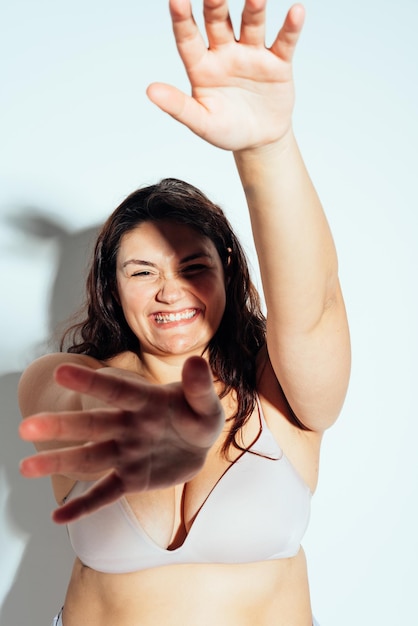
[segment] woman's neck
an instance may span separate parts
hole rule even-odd
[[[189,355],[166,355],[162,356],[148,353],[141,353],[137,354],[133,352],[128,351],[119,354],[109,359],[107,363],[113,367],[118,367],[135,372],[151,383],[162,384],[167,384],[180,381],[184,363]]]

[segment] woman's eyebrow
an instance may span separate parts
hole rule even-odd
[[[155,268],[158,267],[153,263],[145,260],[137,259],[131,258],[133,259],[129,259],[122,264],[122,268],[124,268],[128,265],[130,264],[141,265],[147,266]]]
[[[185,263],[201,258],[206,258],[210,260],[212,259],[212,255],[207,252],[201,251],[188,255],[180,260],[180,263]],[[127,260],[122,264],[122,268],[125,268],[128,264],[142,265],[155,268],[157,267],[157,265],[149,261],[138,259],[133,258]]]
[[[181,259],[180,263],[184,263],[201,258],[206,258],[211,260],[212,259],[212,255],[207,252],[201,251],[200,252],[194,253],[185,257]]]

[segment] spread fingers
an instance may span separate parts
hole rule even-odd
[[[242,15],[240,38],[240,43],[257,46],[263,46],[265,41],[265,10],[266,0],[246,0]]]
[[[291,62],[303,25],[305,14],[303,6],[299,4],[296,4],[291,7],[286,17],[283,25],[271,47],[271,51],[283,60],[287,62]]]
[[[234,41],[235,39],[234,33],[229,12],[227,0],[204,0],[204,13],[205,27],[209,44],[209,48],[220,46]]]
[[[193,16],[191,5],[189,0],[170,0],[170,10],[174,35],[179,54],[186,66],[196,64],[206,52],[207,48],[203,38],[197,26]]]
[[[122,496],[125,492],[123,482],[114,471],[104,477],[85,493],[81,496],[69,501],[53,513],[53,519],[56,523],[63,524],[73,521],[109,504]]]
[[[23,440],[35,442],[55,441],[70,442],[103,441],[118,437],[122,438],[132,421],[131,413],[119,411],[115,414],[114,410],[101,409],[80,412],[76,411],[63,412],[56,414],[40,414],[29,417],[19,425],[19,434]]]
[[[134,402],[137,409],[141,404],[145,405],[149,397],[149,386],[138,378],[135,382],[131,380],[117,376],[108,373],[104,370],[95,370],[82,366],[70,364],[65,364],[58,367],[55,373],[56,380],[60,385],[77,392],[89,395],[110,405],[123,409],[129,410]]]
[[[20,466],[20,470],[23,476],[30,478],[36,478],[56,474],[90,474],[100,472],[107,471],[116,466],[121,456],[121,452],[119,447],[113,440],[104,442],[62,449],[48,450],[22,460]]]

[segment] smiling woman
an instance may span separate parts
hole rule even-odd
[[[235,377],[232,371],[240,369],[243,354],[250,364],[264,342],[265,324],[258,295],[252,283],[243,249],[222,210],[192,185],[176,179],[164,179],[160,183],[140,189],[127,197],[108,219],[98,238],[88,281],[88,314],[85,321],[68,330],[62,345],[71,337],[69,352],[85,353],[102,360],[127,352],[141,355],[136,368],[153,380],[158,380],[162,377],[152,372],[153,355],[173,356],[184,354],[179,363],[178,378],[185,355],[208,353],[211,368],[225,380],[226,363],[233,363],[231,373],[226,377],[231,388]],[[169,318],[181,314],[187,319],[179,323]],[[171,342],[158,347],[159,342]],[[182,344],[176,347],[176,338]]]
[[[169,1],[177,47],[192,85],[191,97],[168,85],[152,84],[147,95],[158,106],[208,142],[233,152],[247,200],[267,305],[267,319],[263,315],[242,248],[222,210],[191,184],[170,178],[132,193],[109,217],[98,236],[87,282],[86,306],[81,320],[64,334],[60,353],[44,356],[28,367],[20,382],[21,436],[37,445],[38,454],[21,462],[21,473],[30,477],[50,475],[59,507],[54,513],[54,521],[67,524],[76,559],[63,610],[55,622],[65,626],[130,624],[180,626],[310,626],[314,623],[310,602],[307,568],[301,541],[308,523],[311,498],[317,483],[321,433],[337,419],[346,391],[350,365],[349,335],[337,271],[337,257],[328,224],[297,147],[291,124],[294,96],[291,60],[305,16],[301,5],[292,6],[271,48],[264,45],[265,0],[245,0],[239,41],[235,40],[226,0],[203,1],[208,49],[195,23],[188,0]]]

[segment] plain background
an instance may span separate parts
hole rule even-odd
[[[21,370],[45,349],[52,328],[74,310],[80,298],[89,242],[96,227],[131,190],[170,175],[195,183],[224,208],[244,242],[258,281],[245,203],[231,155],[211,147],[152,106],[145,96],[146,85],[157,79],[188,89],[184,73],[176,54],[165,0],[141,1],[74,0],[66,3],[49,0],[3,0],[0,7],[0,75],[2,91],[0,102],[0,381],[1,413],[0,450],[0,626],[48,626],[62,602],[73,559],[64,529],[55,527],[49,519],[53,504],[48,481],[26,481],[18,474],[18,461],[32,449],[17,438],[16,386]],[[295,60],[297,95],[295,130],[309,169],[324,204],[336,240],[353,341],[353,369],[350,390],[339,422],[325,435],[319,486],[313,501],[311,524],[303,543],[308,557],[313,609],[322,626],[418,624],[416,594],[418,555],[416,495],[418,491],[416,391],[417,383],[417,189],[418,99],[416,27],[418,12],[417,0],[306,0],[307,20]],[[269,0],[269,42],[280,25],[287,6],[279,0]],[[230,10],[238,18],[242,2],[232,1]],[[200,21],[200,2],[193,3]]]

